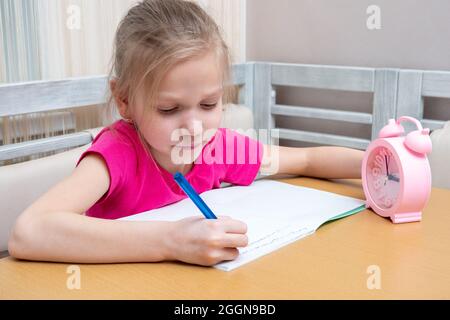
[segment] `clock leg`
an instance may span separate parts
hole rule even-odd
[[[412,222],[421,221],[422,217],[422,212],[411,212],[409,213],[403,213],[395,214],[391,216],[390,217],[393,223],[403,223]]]

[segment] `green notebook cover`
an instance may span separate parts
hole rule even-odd
[[[362,205],[351,210],[338,215],[333,217],[326,222],[329,222],[334,221],[348,216],[353,215],[362,211],[366,209],[366,207],[364,203],[363,205]]]

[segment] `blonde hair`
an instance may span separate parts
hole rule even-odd
[[[204,54],[210,50],[215,50],[222,65],[224,92],[223,98],[224,104],[230,99],[233,93],[233,87],[227,85],[230,75],[231,58],[229,50],[216,23],[203,9],[193,2],[181,0],[144,0],[129,10],[127,14],[120,23],[115,37],[113,61],[110,73],[110,78],[116,81],[114,93],[109,99],[109,107],[114,108],[114,97],[126,102],[132,107],[136,101],[137,95],[141,88],[145,88],[144,99],[146,106],[153,106],[155,96],[162,79],[169,69],[178,63]]]

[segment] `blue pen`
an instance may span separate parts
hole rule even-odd
[[[199,209],[202,213],[207,219],[217,219],[217,218],[212,211],[200,197],[189,183],[185,178],[180,172],[176,172],[174,176],[174,178],[177,183],[180,187]]]

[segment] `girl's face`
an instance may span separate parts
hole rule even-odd
[[[145,105],[137,105],[135,111],[142,117],[134,117],[142,135],[148,144],[153,157],[165,168],[175,170],[184,164],[192,164],[201,152],[202,148],[214,135],[220,125],[222,113],[223,82],[221,64],[215,53],[212,52],[180,63],[171,68],[162,81],[156,99],[156,108],[147,109]]]

